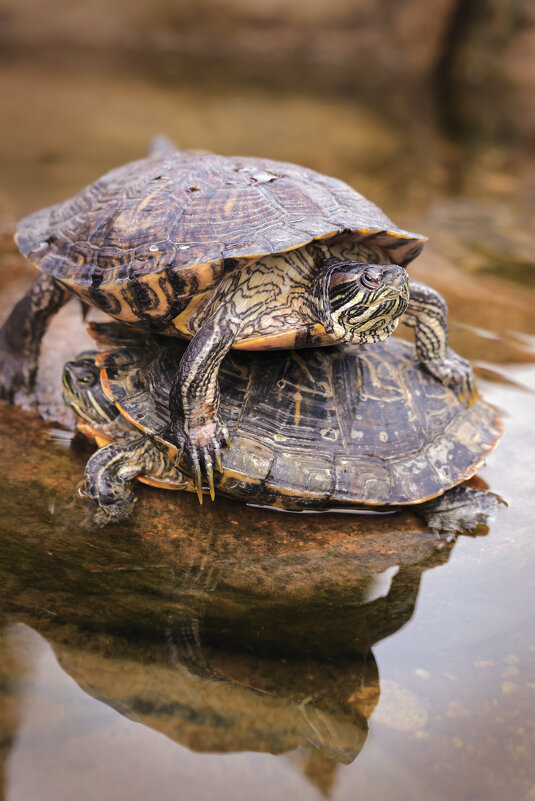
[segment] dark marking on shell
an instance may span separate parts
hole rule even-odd
[[[130,280],[128,287],[132,300],[131,308],[141,317],[149,310],[158,308],[158,296],[146,283],[136,280]]]
[[[239,264],[239,260],[234,258],[225,258],[223,261],[223,272],[226,273],[233,271]]]
[[[91,283],[86,295],[90,300],[91,304],[111,315],[119,314],[121,310],[121,305],[119,300],[109,292],[103,291],[99,288],[103,279],[102,273],[95,272],[92,276]]]
[[[89,293],[92,305],[93,305],[112,316],[121,314],[121,305],[119,299],[110,293],[93,288],[92,287]]]

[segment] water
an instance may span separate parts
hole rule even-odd
[[[227,65],[181,65],[82,53],[7,54],[0,73],[5,124],[0,134],[0,241],[2,312],[6,310],[33,276],[10,242],[13,221],[24,213],[68,196],[107,169],[142,154],[151,136],[161,131],[185,146],[293,160],[344,178],[381,205],[399,225],[429,234],[432,240],[410,273],[442,290],[450,305],[452,346],[474,362],[483,395],[503,411],[507,432],[478,477],[506,500],[487,533],[440,543],[410,511],[377,517],[342,514],[293,515],[246,508],[221,498],[199,510],[196,498],[141,487],[134,522],[97,532],[88,526],[75,492],[89,449],[57,428],[70,423],[56,393],[63,361],[86,344],[77,306],[69,304],[55,321],[46,342],[40,374],[39,403],[47,422],[3,406],[0,418],[0,586],[0,759],[5,799],[10,801],[121,800],[195,798],[269,799],[294,794],[302,799],[371,797],[387,800],[523,801],[534,797],[535,665],[532,576],[534,571],[533,416],[535,334],[533,270],[533,160],[514,141],[484,124],[489,109],[474,110],[468,131],[445,128],[445,111],[423,92],[415,115],[412,98],[361,98],[348,77],[324,76],[315,83],[298,75],[265,75],[255,83]]]

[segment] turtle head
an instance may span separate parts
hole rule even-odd
[[[390,335],[396,328],[399,318],[407,308],[409,297],[408,275],[403,267],[396,265],[379,265],[333,259],[325,263],[316,280],[315,294],[320,304],[320,314],[326,331],[335,335],[337,341],[350,342],[360,344],[381,341]]]
[[[88,351],[79,355],[75,360],[67,362],[64,367],[62,380],[63,394],[64,399],[68,406],[79,416],[93,424],[108,424],[118,415],[115,407],[105,396],[101,386],[100,377],[100,371],[95,362],[96,352]]]

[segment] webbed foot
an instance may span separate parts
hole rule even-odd
[[[80,496],[92,502],[93,508],[92,516],[95,523],[99,526],[121,522],[127,518],[133,510],[136,499],[132,486],[135,478],[144,472],[151,474],[152,462],[149,457],[155,449],[148,437],[142,436],[126,441],[113,442],[97,450],[87,462],[83,487],[79,489]]]
[[[488,527],[494,518],[500,502],[504,505],[504,501],[492,492],[469,487],[458,486],[446,492],[442,496],[422,504],[414,509],[424,518],[427,525],[437,534],[444,535],[450,539],[461,533],[477,533],[476,529]]]
[[[445,386],[451,388],[462,402],[469,403],[472,401],[475,390],[472,368],[469,361],[463,358],[450,348],[448,347],[445,360],[430,360],[422,361],[422,364],[427,371],[441,382]]]
[[[106,504],[96,500],[91,500],[89,504],[90,508],[91,521],[93,525],[99,528],[112,524],[120,523],[126,520],[132,513],[136,499],[132,492],[130,496],[122,498],[114,503]]]
[[[88,463],[86,470],[86,480],[79,484],[77,496],[84,501],[88,507],[91,523],[99,528],[111,524],[123,522],[131,515],[137,500],[133,491],[124,483],[113,488],[117,491],[111,492],[107,481],[102,481],[101,476],[94,476],[95,456],[98,457],[103,449],[95,453]]]
[[[222,471],[221,456],[222,447],[229,444],[229,435],[227,427],[215,416],[200,424],[190,427],[186,435],[183,424],[176,421],[172,423],[172,434],[180,456],[185,452],[190,460],[194,479],[196,484],[198,498],[201,505],[203,501],[202,489],[203,471],[206,476],[211,500],[215,499],[214,476],[214,468]]]

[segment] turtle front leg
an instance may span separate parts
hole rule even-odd
[[[28,399],[29,395],[35,384],[41,341],[51,317],[60,309],[71,296],[70,292],[48,275],[41,274],[34,282],[22,299],[16,304],[0,330],[0,397],[9,401]]]
[[[217,377],[221,362],[239,336],[239,329],[226,319],[220,320],[214,316],[205,323],[190,343],[181,360],[170,396],[170,408],[172,424],[172,434],[180,455],[184,450],[190,459],[196,484],[199,501],[202,505],[202,471],[205,471],[212,501],[215,495],[213,469],[221,470],[221,449],[229,440],[228,430],[219,417],[219,387]]]
[[[133,480],[142,475],[174,479],[181,478],[179,470],[172,465],[167,455],[156,447],[147,436],[142,436],[123,442],[115,442],[98,449],[87,462],[85,473],[85,484],[83,494],[98,506],[94,516],[95,522],[101,526],[111,523],[121,522],[131,514],[136,500],[132,487]]]
[[[416,350],[421,365],[444,385],[452,388],[460,399],[470,401],[474,392],[473,374],[470,363],[448,347],[448,312],[445,300],[437,291],[420,282],[410,282],[410,298],[408,307],[400,321],[414,329]]]

